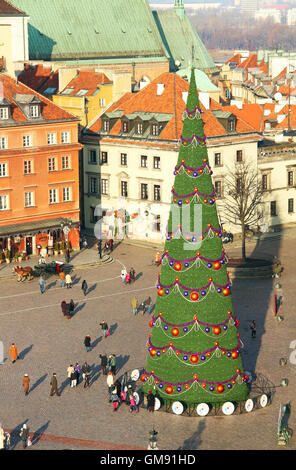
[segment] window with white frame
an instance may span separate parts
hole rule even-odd
[[[63,190],[63,200],[64,202],[68,202],[71,201],[72,197],[71,196],[72,194],[71,187],[64,187]]]
[[[141,157],[141,167],[143,168],[147,168],[147,156],[143,155]]]
[[[151,129],[151,134],[154,136],[158,136],[159,132],[159,125],[157,124],[152,124]]]
[[[109,184],[108,179],[101,179],[101,193],[104,195],[108,195]]]
[[[64,170],[69,169],[71,168],[70,161],[70,156],[66,155],[65,155],[63,156],[62,157],[62,169]]]
[[[121,166],[127,166],[127,154],[125,153],[121,153],[121,157],[120,162],[121,162]]]
[[[49,157],[48,160],[48,170],[49,172],[56,171],[57,169],[56,161],[56,157]]]
[[[55,188],[53,188],[49,190],[49,203],[52,204],[57,203],[58,201],[58,190]]]
[[[89,178],[89,193],[96,194],[98,193],[98,181],[97,177],[91,176]]]
[[[32,147],[32,136],[30,135],[24,135],[23,138],[23,147]]]
[[[138,135],[142,135],[143,133],[143,124],[142,122],[138,122],[136,125],[136,132]]]
[[[61,134],[61,143],[66,144],[66,143],[70,143],[70,132],[68,131],[63,131]]]
[[[161,199],[161,195],[160,191],[161,191],[160,185],[154,185],[154,201],[155,201],[159,202]]]
[[[47,141],[48,145],[52,145],[56,144],[56,133],[48,133],[47,137]]]
[[[25,207],[32,207],[34,204],[34,193],[32,192],[25,192]]]
[[[1,120],[5,120],[9,118],[9,116],[8,107],[0,107],[0,118]]]
[[[9,208],[8,201],[8,195],[0,195],[0,210],[7,210]]]
[[[24,163],[24,174],[31,174],[33,170],[32,167],[32,160],[25,160]]]
[[[100,98],[100,105],[101,109],[103,107],[105,107],[106,103],[106,102],[105,98]]]
[[[156,169],[160,169],[160,157],[154,157],[153,162],[153,168]]]
[[[7,138],[5,137],[0,137],[0,149],[7,149]]]
[[[110,130],[110,123],[109,121],[105,119],[104,121],[103,119],[103,131],[105,132],[109,132]]]
[[[4,177],[8,176],[8,168],[7,163],[0,163],[0,177]]]
[[[30,106],[30,117],[37,118],[35,117],[39,117],[40,113],[40,108],[39,104],[35,104]]]

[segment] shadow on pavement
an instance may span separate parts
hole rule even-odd
[[[19,353],[19,359],[23,360],[27,354],[31,351],[34,345],[33,344],[29,346]]]
[[[36,388],[45,380],[48,375],[47,373],[45,374],[38,379],[32,386],[31,388],[30,386],[30,393]]]
[[[34,432],[34,433],[31,440],[32,440],[32,445],[33,445],[37,444],[48,427],[50,422],[50,420],[48,421],[38,429]]]
[[[205,428],[205,419],[202,420],[202,421],[198,423],[198,425],[197,429],[194,433],[190,438],[185,440],[182,446],[177,449],[178,450],[197,450],[202,443],[201,435],[203,431]]]

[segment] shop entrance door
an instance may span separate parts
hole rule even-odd
[[[27,255],[32,255],[32,237],[27,237],[26,240],[26,251]]]

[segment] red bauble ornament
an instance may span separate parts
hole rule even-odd
[[[153,348],[150,350],[150,354],[153,358],[157,353],[157,352],[155,348]]]
[[[238,355],[237,351],[233,351],[231,354],[231,356],[234,360],[235,359],[239,356]]]
[[[195,380],[198,379],[198,377],[195,373],[193,377]]]
[[[189,204],[190,202],[189,198],[188,200],[187,198],[185,201],[186,204]]]
[[[165,295],[164,294],[164,289],[162,288],[161,287],[158,291],[158,295],[161,296]]]
[[[219,344],[217,341],[213,344],[216,346],[220,345]]]
[[[180,263],[175,263],[174,268],[176,271],[181,271],[182,269],[182,264]]]
[[[198,251],[197,250],[196,254],[199,258],[200,255],[200,252]]]
[[[153,321],[152,319],[149,323],[149,326],[152,327],[153,327]]]
[[[185,384],[185,388],[186,390],[190,387],[189,386],[188,384]]]
[[[216,270],[219,270],[221,267],[221,263],[220,262],[216,262],[213,264],[213,268]]]
[[[179,336],[180,332],[178,328],[176,327],[172,329],[172,335],[176,337],[177,336]]]
[[[218,384],[220,385],[217,385],[216,389],[218,393],[222,393],[224,390],[224,386],[222,384]]]
[[[199,296],[197,292],[192,292],[190,296],[190,299],[193,301],[197,301],[199,298]]]
[[[197,363],[199,359],[197,355],[193,355],[190,357],[190,361],[193,363]]]
[[[202,201],[205,203],[209,202],[208,201],[206,198]]]
[[[184,164],[185,162],[184,158],[183,160],[182,158],[181,163]]]
[[[164,349],[162,349],[162,353],[165,353],[167,351]]]
[[[194,192],[198,192],[198,188],[196,186],[194,189]]]
[[[229,288],[224,288],[223,290],[223,294],[224,296],[228,296],[230,293],[230,292]]]
[[[213,328],[213,332],[216,336],[217,335],[221,333],[221,328],[219,327],[215,327]]]
[[[202,383],[202,388],[206,388],[206,384],[204,383]]]
[[[173,393],[173,387],[170,385],[165,388],[166,393],[170,394]]]
[[[211,353],[209,352],[205,354],[208,356],[206,357],[210,357],[211,355]]]
[[[141,381],[144,382],[146,377],[145,373],[144,375],[143,373],[140,378]]]

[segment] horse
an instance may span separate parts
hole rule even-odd
[[[12,272],[16,273],[18,277],[18,282],[23,281],[28,278],[28,280],[34,279],[33,278],[32,271],[34,270],[30,267],[25,267],[17,266],[12,268]]]

